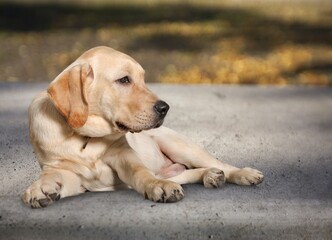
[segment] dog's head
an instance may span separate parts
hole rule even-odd
[[[70,126],[77,130],[86,127],[87,124],[89,128],[99,128],[98,123],[107,123],[107,127],[112,131],[105,131],[105,135],[117,132],[137,132],[158,127],[162,124],[169,108],[167,104],[159,99],[145,86],[144,79],[144,70],[134,59],[122,53],[107,47],[96,47],[86,52],[60,74],[55,79],[48,87],[48,93],[50,98],[59,112],[63,115]]]

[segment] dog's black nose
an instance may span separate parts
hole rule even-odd
[[[156,113],[163,117],[166,115],[169,109],[169,105],[165,102],[160,100],[159,101],[158,100],[154,106],[154,109]]]

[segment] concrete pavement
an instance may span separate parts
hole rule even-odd
[[[165,125],[185,134],[198,144],[203,146],[215,156],[240,167],[249,166],[264,171],[265,181],[257,187],[245,187],[228,184],[220,189],[206,189],[199,185],[184,185],[185,197],[182,201],[172,204],[161,204],[145,200],[133,190],[125,190],[114,192],[88,193],[75,197],[64,199],[44,209],[30,209],[21,203],[20,194],[38,177],[39,168],[29,142],[27,119],[27,108],[34,95],[46,86],[46,84],[0,83],[0,239],[252,239],[332,239],[332,88],[296,87],[210,86],[149,85],[163,100],[170,104],[171,108],[166,118]]]

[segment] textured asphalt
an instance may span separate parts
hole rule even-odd
[[[29,142],[27,116],[27,108],[33,97],[40,91],[45,88],[47,84],[0,83],[0,239],[190,239],[332,239],[332,88],[297,87],[211,86],[149,85],[171,108],[164,124],[190,137],[197,144],[204,147],[218,158],[240,167],[254,167],[264,172],[266,181],[255,187],[246,187],[229,184],[220,189],[206,189],[200,184],[184,186],[185,198],[178,203],[166,204],[150,202],[132,190],[123,190],[114,192],[90,193],[61,200],[55,204],[44,209],[30,209],[21,202],[20,195],[38,176],[40,170]]]

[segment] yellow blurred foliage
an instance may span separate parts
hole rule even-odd
[[[174,67],[165,71],[161,76],[161,81],[165,83],[214,83],[237,84],[264,84],[285,85],[290,82],[302,84],[324,85],[328,84],[328,78],[323,74],[306,71],[299,74],[296,82],[290,78],[294,78],[293,73],[304,68],[310,67],[314,60],[316,61],[315,54],[315,49],[311,49],[300,46],[291,45],[282,46],[264,56],[254,56],[236,52],[225,52],[221,51],[211,56],[209,62],[200,62],[196,65],[178,69]],[[327,56],[329,56],[329,60],[332,61],[332,50],[326,49]]]
[[[332,23],[332,4],[326,0],[285,2],[281,1],[242,0],[238,1],[227,0],[223,1],[175,0],[155,0],[109,1],[99,0],[87,3],[81,0],[69,1],[65,4],[40,4],[35,0],[28,0],[31,4],[22,3],[13,6],[9,4],[0,4],[3,15],[0,24],[0,70],[0,81],[50,81],[87,49],[100,45],[106,45],[131,55],[146,69],[146,82],[176,83],[237,84],[264,84],[283,85],[290,84],[313,85],[332,85]]]

